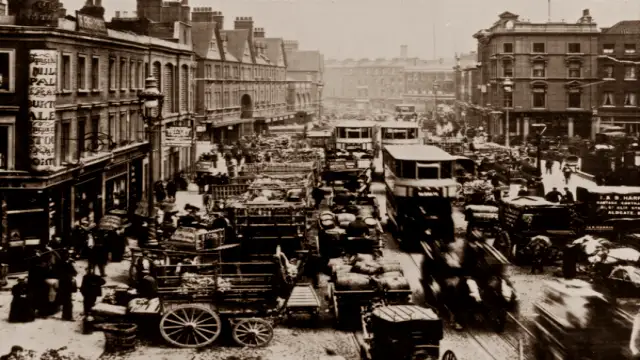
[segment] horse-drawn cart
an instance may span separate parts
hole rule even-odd
[[[362,318],[363,333],[361,347],[361,358],[369,360],[387,359],[410,360],[418,359],[425,360],[436,360],[440,358],[440,342],[443,337],[443,325],[442,321],[435,312],[428,308],[412,305],[392,305],[378,307],[370,311],[364,310]],[[442,360],[456,360],[457,358],[451,350],[447,350],[442,357]]]

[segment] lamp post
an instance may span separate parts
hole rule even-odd
[[[435,117],[437,121],[438,119],[438,95],[439,85],[436,79],[433,83],[433,89],[435,109]]]
[[[530,125],[536,129],[537,145],[537,153],[536,158],[537,156],[537,162],[536,162],[538,177],[542,177],[541,162],[541,152],[542,140],[542,136],[546,129],[546,125],[541,123],[538,123]]]
[[[502,83],[504,94],[504,99],[503,104],[505,111],[505,122],[506,120],[505,129],[505,145],[508,149],[510,146],[510,125],[509,112],[511,107],[513,106],[512,101],[512,96],[511,96],[513,88],[513,83],[510,78],[506,78]],[[509,95],[509,100],[507,103],[507,95]]]
[[[149,219],[149,243],[155,242],[156,238],[156,231],[155,233],[156,223],[154,217],[154,197],[153,190],[155,182],[154,175],[154,153],[158,152],[161,162],[162,149],[156,149],[157,143],[158,129],[161,128],[164,95],[158,90],[157,81],[154,77],[150,77],[145,80],[145,89],[139,94],[140,104],[140,113],[147,127],[149,146],[149,157],[148,162],[149,164],[147,178],[147,211]]]

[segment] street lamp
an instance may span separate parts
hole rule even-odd
[[[504,92],[504,100],[508,99],[507,98],[507,93],[509,96],[509,102],[503,100],[503,104],[505,111],[505,122],[506,120],[505,129],[506,136],[505,139],[505,145],[508,149],[510,146],[510,128],[509,109],[513,106],[512,101],[513,100],[511,95],[513,90],[513,83],[510,78],[506,78],[502,84]]]
[[[156,241],[156,222],[154,218],[154,197],[153,190],[155,182],[154,175],[154,153],[159,153],[159,161],[161,161],[162,152],[162,148],[156,149],[157,145],[156,137],[158,129],[162,127],[162,111],[164,96],[159,90],[157,85],[157,81],[154,77],[150,77],[145,80],[145,89],[138,95],[140,100],[140,113],[147,127],[149,146],[149,152],[147,180],[147,209],[149,220],[148,226],[149,236],[149,243]]]
[[[542,177],[541,162],[541,152],[542,140],[542,136],[546,129],[546,125],[542,123],[537,123],[535,124],[530,125],[536,129],[537,143],[537,164],[536,162],[537,167],[538,177]]]
[[[437,80],[436,79],[433,83],[434,105],[435,103],[435,117],[437,121],[438,119],[438,95],[439,85]]]

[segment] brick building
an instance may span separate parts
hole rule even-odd
[[[602,124],[623,126],[631,135],[640,132],[640,114],[638,98],[640,91],[638,76],[640,61],[640,21],[636,20],[620,21],[611,27],[601,29],[598,66],[599,70],[598,75],[603,81],[599,87],[599,94],[597,102],[599,121],[597,128]]]
[[[584,10],[583,15],[576,23],[557,22],[535,23],[519,19],[518,15],[507,12],[500,14],[498,20],[488,29],[477,32],[474,36],[478,41],[478,61],[481,65],[479,85],[487,91],[482,94],[480,104],[494,110],[488,129],[492,135],[503,135],[508,131],[511,135],[528,136],[531,123],[546,123],[547,134],[589,137],[592,131],[592,108],[598,105],[596,83],[599,78],[597,71],[598,40],[599,32],[588,10]],[[505,91],[503,83],[507,78],[513,81],[514,87],[511,93]],[[507,110],[510,116],[509,125],[505,121]]]
[[[323,56],[319,51],[313,50],[300,50],[298,42],[294,40],[285,40],[285,49],[287,60],[287,80],[289,83],[289,110],[296,113],[296,119],[307,121],[311,120],[316,116],[321,115],[324,68],[324,60]]]
[[[354,60],[348,59],[342,61],[330,60],[325,61],[325,87],[324,94],[327,102],[334,106],[357,107],[362,110],[371,110],[376,109],[390,111],[394,111],[396,105],[403,103],[415,104],[418,111],[433,110],[436,100],[440,103],[453,104],[455,99],[454,68],[456,64],[455,59],[448,59],[426,60],[408,57],[408,48],[404,44],[401,48],[401,56],[390,60],[381,58],[373,60],[367,59]]]
[[[250,17],[237,17],[234,23],[234,30],[224,30],[224,15],[209,8],[196,8],[193,13],[192,24],[195,33],[193,41],[198,63],[198,97],[197,106],[199,122],[207,131],[198,136],[202,139],[209,139],[213,142],[220,143],[238,140],[241,136],[253,134],[254,129],[263,129],[265,125],[294,115],[287,107],[286,59],[283,40],[279,38],[267,38],[263,28],[254,28],[254,20]]]
[[[104,12],[99,0],[84,7],[77,17],[64,16],[66,12],[58,1],[55,10],[24,7],[17,1],[9,10],[10,17],[0,17],[0,72],[2,80],[0,87],[0,150],[3,160],[0,170],[1,238],[0,244],[4,247],[10,244],[19,249],[24,245],[48,241],[54,235],[68,236],[73,224],[85,217],[97,220],[108,211],[116,208],[133,209],[144,190],[148,148],[143,121],[139,115],[140,107],[138,96],[147,75],[155,74],[165,92],[164,121],[166,125],[189,122],[193,114],[193,89],[190,85],[195,69],[190,41],[179,39],[166,40],[115,30],[107,27],[102,16]],[[189,166],[190,149],[164,147],[165,159],[158,167],[158,178],[168,176]],[[187,38],[191,28],[185,27]]]

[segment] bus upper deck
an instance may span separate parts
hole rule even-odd
[[[419,126],[417,122],[393,121],[389,121],[379,124],[382,145],[405,145],[418,144],[420,143]]]
[[[374,143],[376,127],[375,122],[354,120],[344,120],[334,124],[334,135],[335,147],[337,150],[358,151],[370,151],[374,149]]]

